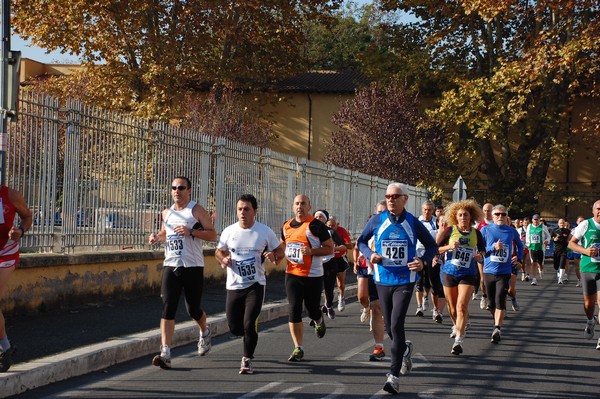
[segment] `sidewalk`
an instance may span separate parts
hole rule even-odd
[[[0,374],[0,397],[6,397],[55,382],[98,370],[133,359],[157,353],[160,343],[160,333],[158,326],[162,307],[160,297],[158,293],[153,296],[95,303],[87,303],[72,309],[7,318],[7,333],[17,348],[14,358],[15,363],[8,372]],[[229,332],[224,313],[226,292],[225,281],[206,280],[202,306],[208,316],[208,322],[215,337]],[[260,318],[261,323],[287,316],[287,302],[285,298],[284,273],[272,273],[268,276],[265,302]],[[190,320],[181,301],[176,318],[176,331],[173,341],[174,347],[188,344],[198,339],[198,326]],[[349,270],[346,280],[346,298],[356,297],[356,276]]]

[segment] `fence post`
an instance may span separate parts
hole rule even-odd
[[[61,252],[70,251],[75,248],[75,239],[76,213],[78,208],[80,164],[80,137],[81,115],[81,103],[74,101],[69,101],[66,106],[65,120],[66,128],[63,183],[62,219],[61,234]]]
[[[214,222],[216,231],[222,231],[225,226],[225,222],[224,218],[225,212],[225,165],[225,154],[226,138],[220,137],[213,143],[213,155],[215,158],[214,184],[213,197],[215,204],[216,217]]]

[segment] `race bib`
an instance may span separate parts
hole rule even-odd
[[[385,266],[407,266],[408,248],[408,240],[383,240],[381,244],[383,260],[382,264]]]
[[[181,256],[184,246],[184,237],[177,235],[173,235],[168,237],[165,243],[166,250],[168,254],[175,256]]]
[[[493,251],[490,257],[491,262],[501,263],[505,263],[508,261],[510,254],[508,248],[504,247],[502,249]]]
[[[250,281],[255,279],[256,275],[256,271],[255,260],[254,256],[253,258],[246,259],[239,261],[235,261],[235,272],[245,280]]]
[[[539,235],[531,235],[530,238],[530,242],[533,244],[537,244],[541,243],[541,236]]]
[[[598,263],[600,262],[600,256],[596,256],[598,257],[590,257],[591,261],[591,262]],[[593,244],[592,247],[597,248],[600,252],[600,243],[595,243],[597,244]]]
[[[286,247],[285,254],[286,258],[291,262],[297,264],[303,264],[303,256],[301,250],[304,245],[303,243],[297,243],[291,242],[293,243],[286,243]]]
[[[454,251],[453,257],[450,263],[458,268],[469,268],[471,264],[472,259],[474,255],[475,250],[472,248],[460,247],[456,247]]]

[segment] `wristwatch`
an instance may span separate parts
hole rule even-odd
[[[194,228],[190,228],[189,233],[190,236],[193,237],[193,234]]]

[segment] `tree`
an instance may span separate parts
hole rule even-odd
[[[213,90],[207,96],[195,94],[190,94],[185,102],[186,105],[184,111],[187,116],[181,123],[182,127],[193,129],[213,137],[224,137],[230,140],[263,148],[268,147],[277,137],[272,128],[272,123],[264,119],[261,115],[258,107],[257,100],[251,100],[241,93],[230,90],[219,93],[220,99],[216,99],[217,95]]]
[[[250,88],[263,85],[302,69],[301,46],[303,35],[302,27],[305,20],[325,20],[330,18],[330,12],[338,7],[341,0],[299,0],[280,2],[218,0],[214,1],[156,0],[131,0],[125,1],[103,0],[14,0],[13,5],[15,31],[34,44],[52,50],[63,48],[67,53],[79,55],[89,68],[89,84],[100,89],[109,98],[116,98],[111,93],[124,92],[113,105],[136,111],[138,115],[167,119],[178,106],[183,93],[210,86]]]
[[[355,98],[346,102],[331,120],[340,128],[332,134],[332,142],[327,151],[325,161],[335,165],[409,184],[417,184],[429,181],[435,177],[435,172],[440,169],[444,161],[441,152],[444,144],[443,133],[419,111],[419,102],[416,97],[409,95],[401,83],[394,82],[390,84],[374,84],[358,92]]]
[[[500,2],[489,0],[452,2],[443,0],[418,1],[414,0],[398,1],[383,1],[384,8],[412,12],[420,21],[420,29],[433,49],[431,68],[451,71],[453,86],[445,90],[438,107],[431,111],[430,116],[442,122],[449,133],[448,150],[457,166],[472,173],[463,173],[470,187],[476,187],[483,176],[489,187],[488,201],[505,200],[517,210],[534,209],[544,185],[551,162],[561,156],[569,155],[565,145],[573,133],[569,125],[575,102],[584,97],[598,97],[600,37],[598,5],[596,1],[586,0],[510,1]],[[598,135],[597,124],[590,122],[587,133]]]

